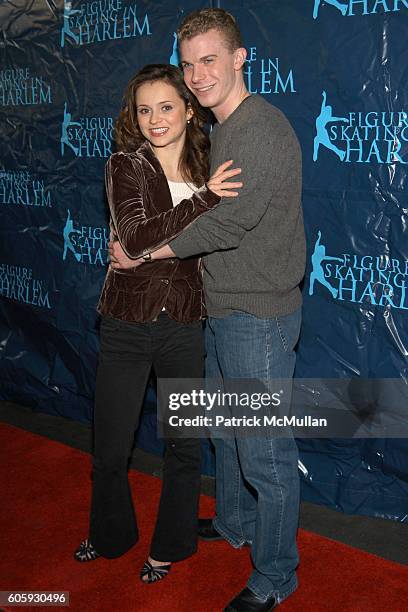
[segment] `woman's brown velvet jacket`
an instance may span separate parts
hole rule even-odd
[[[136,152],[112,154],[106,165],[106,188],[111,216],[112,235],[119,240],[124,251],[131,258],[137,258],[167,243],[179,234],[198,217],[218,204],[221,198],[205,187],[174,207],[164,172],[150,145],[146,142]],[[174,258],[144,263],[136,268],[121,270],[108,269],[98,306],[99,314],[131,322],[143,322],[155,320],[164,307],[171,318],[181,322],[191,322],[202,318],[205,314],[199,258],[181,260]]]

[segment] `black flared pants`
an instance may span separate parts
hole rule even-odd
[[[94,425],[94,448],[92,498],[90,521],[90,540],[98,553],[109,558],[120,556],[138,541],[138,528],[128,480],[128,464],[150,373],[153,368],[158,378],[200,378],[203,374],[203,342],[201,322],[186,324],[179,323],[162,313],[155,322],[131,323],[104,317],[101,324],[101,347],[96,386]],[[162,492],[150,552],[154,559],[164,561],[178,561],[194,553],[197,547],[198,505],[200,490],[200,439],[171,439],[167,438],[165,450]]]

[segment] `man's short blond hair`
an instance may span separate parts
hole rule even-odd
[[[223,9],[217,8],[205,8],[190,13],[184,20],[178,29],[177,33],[179,44],[184,40],[189,40],[200,34],[204,34],[214,29],[220,32],[223,36],[226,46],[231,53],[237,49],[243,47],[242,36],[235,18],[229,13]]]

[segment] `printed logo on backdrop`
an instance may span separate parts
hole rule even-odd
[[[248,91],[253,94],[267,94],[296,93],[293,71],[293,69],[289,69],[281,63],[278,57],[270,58],[272,57],[258,57],[257,52],[257,47],[249,47],[248,54],[245,66],[244,73],[246,75]]]
[[[321,243],[322,235],[319,229],[311,258],[312,269],[309,279],[309,296],[323,293],[321,292],[329,292],[334,300],[358,303],[369,303],[373,305],[404,310],[408,310],[408,260],[401,260],[384,255],[377,256],[369,255],[358,255],[346,253],[336,256],[327,255],[325,245]]]
[[[330,6],[335,8],[343,17],[350,17],[358,15],[373,15],[383,13],[398,12],[405,9],[408,9],[408,0],[345,0],[341,1],[335,0],[313,0],[313,19],[317,19],[322,10]]]
[[[112,154],[111,145],[114,135],[113,117],[82,117],[77,121],[73,120],[71,114],[67,108],[67,103],[65,103],[63,120],[61,124],[61,136],[60,140],[61,154],[63,157],[67,149],[74,153],[78,157],[108,157]]]
[[[152,35],[148,14],[141,15],[137,10],[137,4],[129,0],[92,0],[78,2],[77,6],[73,8],[73,3],[69,0],[64,0],[63,23],[60,35],[60,46],[64,47],[67,41],[74,45],[81,46],[112,40],[125,39]]]
[[[32,175],[27,171],[18,171],[0,170],[0,204],[40,207],[52,208],[51,193],[43,180],[34,179]]]
[[[75,227],[71,215],[70,211],[68,208],[67,216],[63,232],[63,253],[62,257],[63,261],[67,260],[71,256],[79,263],[105,266],[108,262],[108,253],[109,231],[109,227],[81,226]]]
[[[46,83],[41,75],[35,74],[31,74],[29,67],[20,68],[4,69],[0,71],[0,106],[20,106],[52,104],[52,91],[50,86]]]
[[[389,111],[349,112],[344,116],[336,116],[331,105],[327,103],[327,93],[323,90],[320,112],[315,121],[315,133],[313,151],[313,162],[317,161],[319,156],[331,151],[341,162],[350,163],[377,163],[381,164],[408,163],[408,114],[404,111]],[[405,152],[403,157],[403,147]]]
[[[49,295],[43,280],[33,278],[33,269],[5,263],[0,263],[0,296],[38,307],[50,309],[51,305]]]

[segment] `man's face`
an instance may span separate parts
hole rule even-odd
[[[221,106],[227,102],[234,92],[243,62],[238,50],[234,52],[229,51],[224,41],[222,32],[213,29],[204,34],[200,34],[189,40],[183,40],[180,45],[181,64],[183,69],[185,83],[195,96],[203,107],[211,108],[214,112]]]

